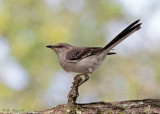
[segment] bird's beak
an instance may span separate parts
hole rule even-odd
[[[54,48],[54,45],[47,45],[49,46],[45,46],[48,48]]]

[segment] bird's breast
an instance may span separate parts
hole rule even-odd
[[[79,60],[73,61],[75,62],[71,61],[69,62],[68,60],[64,59],[62,61],[62,57],[60,60],[59,58],[59,61],[63,69],[67,72],[71,72],[84,73],[92,73],[94,71],[101,65],[102,61],[98,59],[99,58],[93,56],[93,57],[91,56],[89,57],[83,58]]]

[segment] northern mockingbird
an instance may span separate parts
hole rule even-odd
[[[91,73],[97,69],[102,63],[107,55],[111,55],[116,53],[110,52],[112,49],[114,47],[130,35],[141,28],[141,24],[143,24],[138,22],[141,20],[137,20],[131,24],[114,38],[113,40],[104,47],[78,47],[74,46],[64,43],[59,43],[55,45],[51,45],[45,46],[55,51],[58,56],[58,57],[60,64],[65,71],[70,72],[75,72],[80,73],[79,76],[82,75],[86,76],[85,77],[85,81],[84,79],[83,83],[89,79],[89,78],[88,74]]]

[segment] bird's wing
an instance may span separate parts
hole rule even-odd
[[[66,59],[72,61],[77,60],[90,56],[94,55],[101,51],[103,48],[99,47],[85,47],[81,48],[76,48],[69,51],[66,55]],[[109,53],[108,54],[108,55],[117,54],[112,52],[111,52]]]

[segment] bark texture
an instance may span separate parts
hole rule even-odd
[[[112,102],[98,102],[92,103],[80,104],[70,105],[70,106],[63,104],[64,105],[59,105],[53,108],[41,111],[33,112],[29,112],[28,114],[32,113],[37,114],[160,114],[160,100],[156,99],[146,99],[142,100],[132,100],[128,101]]]

